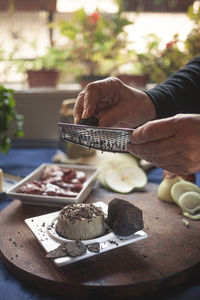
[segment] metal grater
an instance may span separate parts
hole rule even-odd
[[[58,123],[60,134],[61,140],[84,146],[88,148],[92,148],[98,150],[110,152],[127,153],[127,144],[130,143],[130,136],[134,129],[127,129],[108,127],[99,127],[82,125],[78,125],[67,123]]]

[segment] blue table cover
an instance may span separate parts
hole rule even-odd
[[[0,168],[2,168],[4,172],[18,176],[25,177],[36,168],[43,163],[48,163],[52,162],[52,158],[58,149],[50,148],[12,148],[7,155],[0,153]],[[0,260],[0,300],[48,300],[59,299],[73,300],[68,297],[64,297],[52,295],[30,288],[29,286],[15,278],[6,268]],[[200,284],[195,284],[188,286],[182,286],[175,289],[170,289],[145,296],[131,299],[144,300],[184,300],[200,300]],[[160,184],[162,178],[163,170],[157,168],[147,173],[149,182]],[[3,192],[0,196],[0,210],[10,203],[11,199],[7,197]],[[197,183],[200,187],[200,175],[198,172],[197,177]],[[200,273],[199,275],[199,283],[200,281]]]

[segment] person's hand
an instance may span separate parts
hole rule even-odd
[[[152,163],[154,165],[178,175],[183,174],[191,174],[200,170],[200,115],[194,114],[180,114],[169,118],[151,121],[139,127],[132,133],[131,142],[128,146],[128,151],[133,154]]]
[[[113,77],[109,77],[109,78],[91,83],[87,85],[86,89],[79,94],[74,107],[74,122],[77,123],[81,118],[84,119],[93,116],[97,117],[99,120],[99,126],[104,127],[127,127],[131,128],[135,127],[155,118],[156,114],[154,106],[152,102],[149,97],[145,93],[141,91],[128,86],[123,83],[118,79]]]

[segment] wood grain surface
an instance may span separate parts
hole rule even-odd
[[[0,213],[0,252],[1,258],[7,267],[16,277],[32,286],[58,295],[73,296],[82,299],[93,299],[97,296],[103,299],[123,299],[148,293],[166,287],[176,286],[192,280],[200,273],[200,233],[198,221],[191,221],[188,228],[183,223],[183,217],[179,208],[175,205],[162,202],[156,198],[157,185],[148,184],[144,192],[137,192],[127,195],[121,195],[110,192],[96,185],[86,202],[102,201],[106,203],[116,197],[128,200],[143,210],[144,222],[145,226],[144,231],[148,233],[149,237],[131,245],[122,247],[93,257],[61,268],[56,267],[53,262],[45,258],[45,252],[24,222],[24,219],[59,210],[58,208],[52,208],[23,205],[20,201],[15,200]]]

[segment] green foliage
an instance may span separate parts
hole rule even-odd
[[[66,50],[57,49],[56,47],[50,47],[49,49],[48,47],[46,54],[44,55],[31,60],[16,60],[16,63],[18,67],[18,71],[20,72],[24,72],[28,70],[33,70],[37,71],[42,70],[50,70],[65,71],[67,68],[67,62],[69,59],[69,52]]]
[[[74,66],[74,71],[77,71],[77,75],[103,75],[107,73],[111,73],[121,64],[125,62],[125,58],[122,54],[128,42],[127,39],[127,34],[124,27],[132,23],[122,16],[121,6],[119,4],[119,9],[118,13],[112,15],[108,14],[102,14],[97,10],[93,14],[89,15],[82,8],[74,13],[70,21],[59,21],[58,27],[62,35],[66,37],[68,50],[70,48],[72,63]]]
[[[196,1],[196,5],[190,5],[188,8],[187,14],[189,18],[193,21],[194,21],[195,24],[199,24],[200,22],[200,6]]]
[[[188,35],[185,41],[185,50],[186,48],[187,55],[189,58],[190,59],[196,56],[199,56],[200,54],[200,6],[197,2],[196,4],[198,4],[196,6],[194,5],[189,6],[188,11],[188,16],[193,22],[194,20],[194,25],[191,31]]]
[[[200,24],[199,24],[195,26],[188,35],[185,41],[185,45],[189,59],[194,58],[192,57],[199,56],[200,54]]]
[[[147,36],[146,52],[137,55],[139,61],[141,65],[141,73],[148,75],[151,82],[160,83],[173,73],[180,69],[180,68],[184,66],[188,59],[188,58],[183,51],[179,49],[178,44],[179,42],[178,35],[174,35],[173,39],[165,45],[165,48],[161,50],[160,42],[161,44],[161,39],[154,34],[151,34]]]
[[[11,128],[14,122],[16,127],[12,135],[14,137],[22,137],[23,135],[22,126],[23,128],[23,116],[15,112],[15,100],[13,96],[13,91],[9,89],[7,89],[2,86],[0,86],[0,151],[6,153],[7,153],[11,146],[11,140],[8,132]]]
[[[150,34],[146,36],[146,50],[142,53],[137,53],[134,61],[140,74],[145,74],[149,76],[150,81],[155,83],[159,83],[166,79],[169,76],[181,68],[189,61],[196,56],[200,56],[200,4],[196,3],[196,5],[189,6],[188,11],[188,16],[194,23],[193,27],[184,41],[179,40],[179,35],[175,34],[171,41],[169,42],[163,47],[161,39],[154,34]]]

